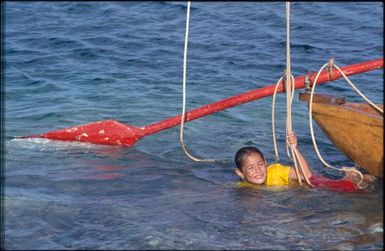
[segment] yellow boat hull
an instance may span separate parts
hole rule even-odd
[[[383,148],[384,144],[383,135],[383,115],[368,104],[347,102],[342,104],[332,103],[312,103],[312,116],[322,130],[332,143],[350,159],[360,167],[364,168],[369,173],[378,177],[383,177]],[[383,104],[378,106],[383,108]]]

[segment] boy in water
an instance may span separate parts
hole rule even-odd
[[[298,180],[295,170],[292,167],[279,164],[273,164],[268,166],[266,161],[261,151],[254,147],[243,147],[236,152],[235,159],[236,167],[235,172],[241,179],[249,183],[259,185],[261,184],[277,186],[289,184],[289,180]],[[342,180],[332,180],[322,177],[313,176],[307,162],[297,147],[297,139],[294,133],[289,133],[287,137],[287,141],[289,145],[293,145],[298,151],[298,160],[303,169],[304,174],[313,185],[321,187],[325,187],[348,191],[353,191],[359,189],[356,183],[360,180],[352,174],[347,174]],[[368,175],[364,175],[365,180],[371,181],[375,180],[374,176]],[[306,180],[301,173],[300,176],[301,180]]]

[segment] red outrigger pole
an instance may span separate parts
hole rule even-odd
[[[129,147],[134,145],[140,139],[144,137],[175,126],[180,124],[181,120],[181,114],[164,120],[141,127],[137,127],[126,125],[114,120],[107,120],[81,125],[53,131],[46,133],[35,135],[23,136],[19,138],[45,138],[53,140],[84,142],[106,145],[116,145]],[[275,85],[270,85],[265,87],[260,88],[250,91],[216,102],[197,108],[186,113],[185,123],[225,109],[265,97],[273,95],[274,91]],[[361,73],[377,69],[383,68],[383,58],[360,63],[343,67],[341,69],[347,76]],[[323,71],[320,75],[317,84],[324,83],[338,79],[343,76],[334,68],[331,70]],[[295,89],[299,89],[305,87],[305,76],[300,76],[295,78]],[[308,76],[311,84],[317,73],[314,73]],[[282,83],[277,87],[277,93],[283,92]]]

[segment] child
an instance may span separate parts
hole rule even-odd
[[[249,183],[259,185],[261,184],[277,186],[289,184],[290,180],[298,180],[295,170],[292,167],[279,164],[273,164],[268,166],[266,161],[261,151],[254,147],[243,147],[236,152],[235,159],[236,167],[235,172],[239,177]],[[333,180],[322,177],[313,176],[307,162],[297,147],[297,139],[294,133],[289,133],[287,137],[287,141],[289,145],[293,145],[296,149],[298,153],[298,160],[303,169],[304,174],[314,186],[330,188],[335,190],[354,191],[358,189],[358,187],[356,183],[358,179],[351,174],[340,180]],[[374,176],[369,175],[365,175],[365,179],[373,179]],[[305,181],[305,177],[300,173],[300,178]]]

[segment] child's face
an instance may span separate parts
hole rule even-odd
[[[249,182],[249,183],[258,184],[262,184],[265,182],[267,173],[266,162],[261,156],[260,154],[256,153],[252,153],[248,155],[247,155],[244,160],[241,168],[242,172],[240,170],[236,169],[236,173],[242,178]]]

